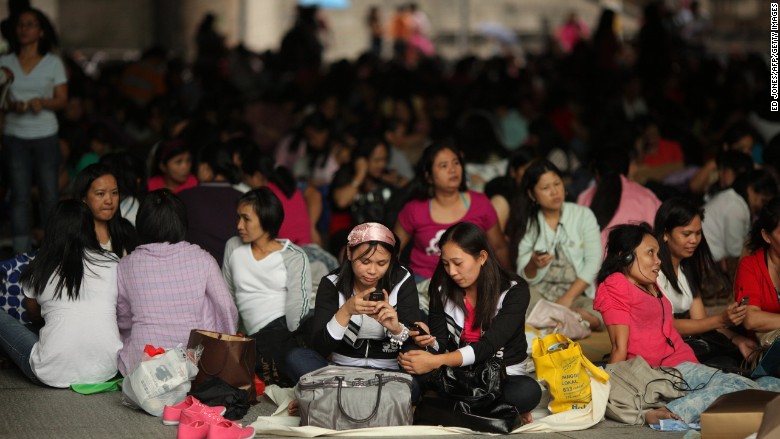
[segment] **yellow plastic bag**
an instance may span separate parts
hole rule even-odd
[[[573,409],[583,409],[591,402],[591,389],[589,372],[595,378],[604,384],[609,378],[608,373],[596,366],[583,355],[579,344],[560,334],[551,334],[543,338],[533,339],[532,355],[538,379],[544,379],[548,384],[550,390],[551,400],[548,408],[553,414]]]

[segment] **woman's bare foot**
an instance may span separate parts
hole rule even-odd
[[[296,398],[289,403],[287,408],[287,412],[289,416],[299,416],[299,402]]]
[[[533,420],[531,412],[527,412],[525,413],[521,413],[519,416],[520,422],[520,426],[525,425],[533,422]]]
[[[666,407],[650,410],[645,413],[645,422],[649,425],[654,424],[658,424],[660,420],[665,419],[672,419],[681,420],[681,418],[677,415],[668,410]]]

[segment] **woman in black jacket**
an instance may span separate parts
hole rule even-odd
[[[419,320],[419,303],[413,275],[398,262],[398,242],[394,234],[386,227],[377,223],[365,223],[354,227],[347,237],[347,256],[340,268],[323,278],[317,291],[312,330],[311,349],[295,348],[287,355],[288,374],[295,383],[304,374],[331,364],[381,369],[399,369],[397,357],[410,334],[408,325]],[[419,387],[415,384],[412,394],[414,401],[419,395]],[[369,296],[376,291],[382,298]]]
[[[500,267],[483,231],[473,223],[462,222],[448,228],[439,240],[441,256],[431,281],[429,293],[431,299],[429,318],[430,329],[421,325],[430,335],[413,334],[416,344],[427,350],[415,350],[400,354],[399,362],[404,370],[415,375],[426,374],[442,366],[465,367],[486,362],[493,357],[498,358],[507,371],[502,386],[503,398],[518,409],[524,424],[532,421],[530,411],[540,402],[541,390],[535,379],[527,374],[529,360],[526,353],[527,345],[524,331],[526,310],[530,299],[528,286],[526,282]]]

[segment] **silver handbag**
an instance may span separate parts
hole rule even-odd
[[[295,387],[295,395],[299,402],[300,426],[310,425],[335,430],[346,430],[363,428],[408,425],[412,425],[412,408],[411,397],[412,379],[410,375],[400,372],[331,365],[303,375]]]

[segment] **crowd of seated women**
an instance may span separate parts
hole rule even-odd
[[[607,331],[613,345],[608,362],[643,356],[651,366],[676,366],[691,387],[700,389],[646,416],[648,422],[674,417],[694,421],[708,402],[724,392],[751,387],[778,389],[776,379],[754,381],[713,371],[736,366],[780,335],[780,199],[778,197],[778,122],[727,91],[754,88],[753,82],[735,74],[732,79],[719,63],[701,70],[693,60],[668,71],[641,54],[637,65],[594,64],[594,47],[585,43],[563,58],[553,51],[529,59],[518,72],[516,59],[496,58],[485,64],[463,58],[449,71],[424,59],[416,71],[370,57],[334,64],[328,72],[290,76],[269,54],[259,75],[260,99],[243,101],[227,72],[211,89],[170,79],[168,90],[140,108],[123,97],[90,92],[112,87],[80,74],[77,63],[71,81],[81,93],[67,100],[68,110],[60,119],[60,194],[71,194],[54,206],[48,185],[40,191],[45,230],[35,258],[23,272],[25,307],[33,320],[32,328],[0,312],[0,346],[31,380],[50,386],[102,382],[117,373],[131,374],[145,344],[169,347],[185,342],[194,328],[235,334],[239,330],[257,339],[258,373],[264,380],[292,386],[301,375],[328,364],[402,370],[414,375],[415,402],[425,388],[426,374],[442,366],[468,367],[499,355],[506,370],[504,399],[516,406],[524,423],[542,396],[528,369],[525,317],[537,301],[555,302],[576,312],[592,330]],[[109,127],[108,146],[74,169],[85,155],[84,127]],[[705,337],[731,347],[720,359],[698,355],[694,339]],[[87,349],[75,349],[73,333],[99,334]],[[735,57],[727,72],[762,70],[751,63]],[[31,250],[27,227],[19,227],[18,251]],[[734,101],[697,105],[708,96],[730,96]],[[279,89],[267,85],[291,77]],[[680,126],[704,126],[700,133]]]

